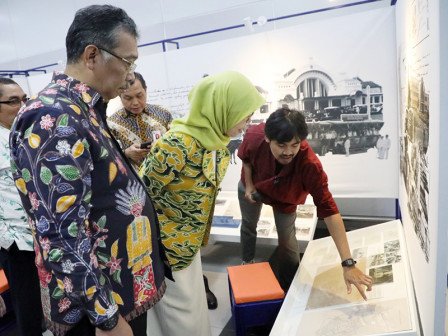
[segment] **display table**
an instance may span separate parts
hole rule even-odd
[[[343,280],[339,256],[331,237],[314,240],[309,243],[306,251],[271,332],[270,336],[291,336],[295,335],[316,336],[329,335],[334,336],[379,335],[418,335],[417,313],[406,247],[401,222],[396,220],[349,232],[347,233],[353,257],[358,261],[357,266],[375,279],[372,291],[367,293],[368,300],[364,301],[354,286],[350,295],[346,294],[346,287]]]
[[[221,191],[216,201],[214,216],[214,220],[211,230],[211,235],[213,239],[217,241],[236,242],[240,242],[240,235],[241,215],[237,193],[228,191]],[[296,224],[296,236],[298,240],[301,253],[304,252],[309,242],[313,238],[317,222],[316,208],[312,202],[312,198],[308,198],[306,204],[298,206]],[[277,233],[275,225],[273,210],[271,206],[263,205],[257,229],[257,241],[261,242],[265,244],[277,245]]]

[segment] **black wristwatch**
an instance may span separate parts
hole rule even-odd
[[[341,265],[344,267],[351,267],[355,266],[356,262],[354,259],[350,258],[347,259],[341,262]]]
[[[118,310],[115,314],[105,321],[95,326],[99,329],[105,331],[109,331],[116,327],[118,323],[119,315],[119,313]]]

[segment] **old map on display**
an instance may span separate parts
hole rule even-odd
[[[372,291],[366,293],[368,300],[365,302],[354,285],[351,294],[347,294],[347,289],[344,281],[339,257],[334,244],[330,237],[312,241],[309,245],[271,333],[272,336],[281,335],[331,336],[362,335],[416,335],[415,304],[410,286],[412,286],[403,239],[402,227],[398,220],[349,232],[348,237],[353,256],[357,261],[357,267],[374,278]]]

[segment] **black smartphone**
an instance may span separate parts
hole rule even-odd
[[[252,200],[253,200],[258,203],[262,203],[263,199],[262,195],[257,191],[256,191],[251,194]]]
[[[149,149],[151,147],[152,141],[147,141],[149,142],[145,142],[140,145],[140,149]]]

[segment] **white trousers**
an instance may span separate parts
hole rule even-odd
[[[196,336],[211,336],[211,331],[208,313],[208,309],[202,270],[200,253],[198,252],[191,265],[185,269],[173,272],[174,282],[170,280],[166,279],[167,288],[165,293],[161,300],[153,308],[148,311],[148,336],[183,336],[187,335]]]

